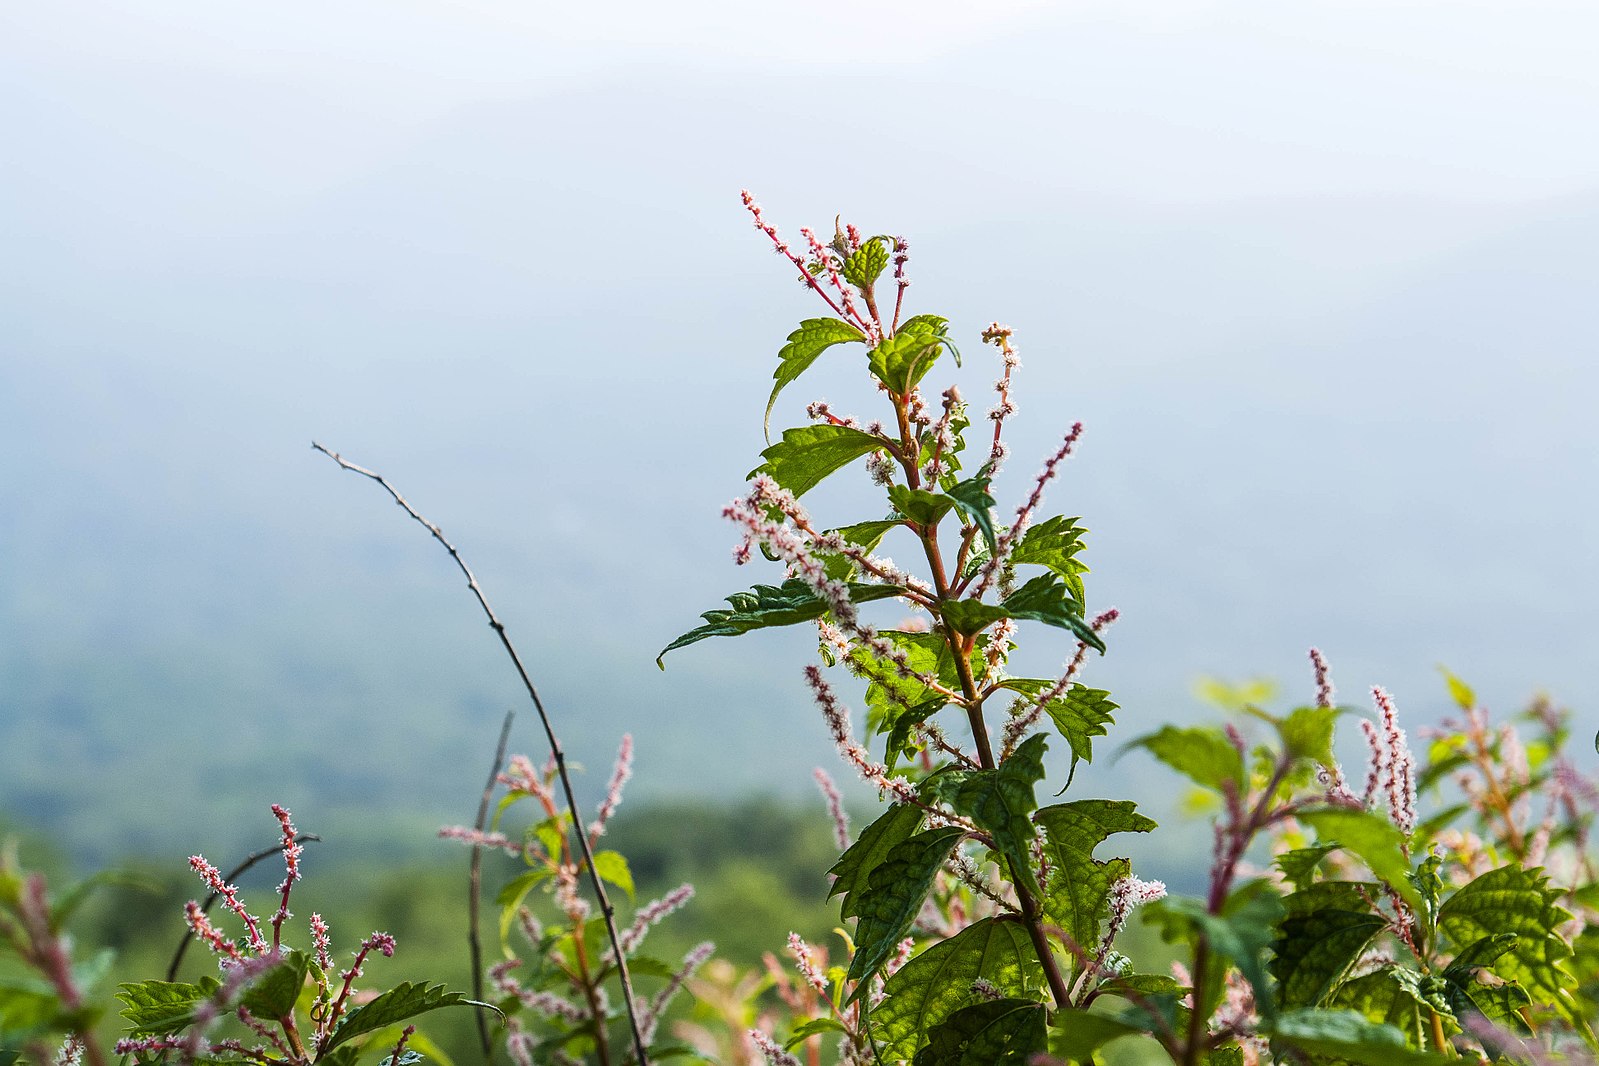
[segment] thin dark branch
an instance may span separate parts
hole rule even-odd
[[[468,938],[472,968],[473,998],[479,1001],[484,1000],[483,979],[483,964],[480,931],[482,844],[473,843],[470,866],[469,922]],[[480,841],[485,826],[494,788],[503,764],[515,712],[507,711],[500,732],[493,763],[481,799],[474,825]],[[492,1057],[493,1049],[486,1016],[482,1011],[475,1012],[482,1050],[486,1058]]]
[[[312,448],[326,455],[344,469],[361,475],[379,484],[407,514],[424,527],[448,552],[462,573],[515,668],[540,718],[574,824],[579,830],[576,834],[614,954],[639,1066],[650,1066],[635,1006],[629,971],[616,926],[613,907],[594,865],[592,852],[581,819],[562,750],[536,688],[516,649],[509,639],[504,626],[490,606],[475,576],[453,544],[445,538],[440,528],[429,521],[410,505],[384,477],[370,470],[354,464],[314,441]]]
[[[285,845],[281,842],[277,845],[251,854],[223,878],[224,882],[232,883],[260,861],[283,852]],[[174,982],[192,937],[187,931],[180,941],[170,962],[166,977],[167,982]],[[322,842],[319,835],[307,833],[301,833],[295,837],[295,843]],[[220,893],[212,892],[202,904],[202,912],[208,912],[211,907],[220,897]]]

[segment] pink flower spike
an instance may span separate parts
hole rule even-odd
[[[221,898],[225,906],[243,921],[247,929],[250,950],[257,954],[266,953],[267,946],[259,931],[258,920],[246,910],[239,898],[236,886],[228,884],[222,878],[219,870],[200,855],[190,856],[189,865],[200,875],[215,896]]]
[[[597,811],[596,818],[589,828],[591,845],[603,833],[607,822],[621,801],[623,788],[632,775],[633,742],[630,734],[624,734],[606,794]]]
[[[826,799],[830,816],[833,822],[835,834],[835,842],[840,849],[848,849],[850,842],[848,816],[843,806],[841,794],[831,777],[822,768],[818,767],[813,770],[813,776]]]
[[[304,847],[297,841],[298,833],[292,822],[290,812],[279,804],[273,804],[271,808],[279,822],[282,834],[281,849],[285,860],[286,877],[278,887],[280,902],[278,910],[271,920],[273,931],[273,951],[278,950],[281,944],[281,932],[283,924],[290,916],[289,900],[292,887],[301,878],[299,862]]]
[[[800,1060],[782,1049],[770,1036],[760,1029],[749,1029],[748,1034],[758,1047],[765,1058],[768,1066],[802,1066]]]
[[[1334,706],[1335,689],[1332,683],[1327,661],[1319,649],[1312,647],[1309,651],[1309,657],[1312,662],[1317,690],[1317,707],[1330,708]]]

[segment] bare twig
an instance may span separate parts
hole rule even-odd
[[[273,847],[261,850],[248,856],[236,867],[221,879],[228,883],[233,883],[245,872],[264,859],[282,853],[286,845],[281,842]],[[165,978],[169,982],[175,981],[192,936],[186,932],[176,948]],[[321,837],[315,834],[301,833],[294,838],[294,843],[321,842]],[[220,893],[212,892],[201,906],[202,912],[207,912],[220,896]]]
[[[472,968],[473,998],[480,1001],[484,1000],[483,979],[483,964],[480,931],[482,844],[476,841],[471,848],[468,939]],[[507,711],[500,732],[493,762],[481,799],[474,825],[480,839],[485,825],[494,787],[503,764],[515,711]],[[483,1012],[477,1011],[476,1018],[482,1049],[486,1057],[492,1056],[492,1045],[486,1018]]]
[[[462,573],[515,668],[540,717],[574,823],[580,829],[575,834],[588,870],[592,889],[598,902],[610,942],[616,957],[617,969],[639,1066],[650,1066],[634,1000],[626,958],[620,946],[612,905],[595,867],[591,848],[585,833],[561,747],[534,683],[506,632],[505,627],[491,608],[475,576],[453,544],[445,538],[440,528],[426,519],[380,474],[352,463],[314,441],[312,448],[326,455],[341,467],[378,483],[408,515],[424,527],[448,552]],[[603,1019],[596,1019],[596,1024],[603,1027]]]

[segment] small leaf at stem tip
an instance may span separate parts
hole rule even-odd
[[[846,281],[863,290],[873,286],[888,264],[889,256],[885,238],[875,237],[864,241],[860,248],[848,256],[843,265],[841,272]]]
[[[767,441],[770,442],[770,424],[772,410],[781,391],[800,376],[828,348],[839,343],[864,342],[866,337],[855,326],[838,319],[819,318],[803,320],[799,327],[788,336],[786,345],[779,351],[779,365],[773,375],[775,382],[767,405],[763,424]]]

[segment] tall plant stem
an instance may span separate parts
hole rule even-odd
[[[946,624],[945,634],[960,681],[970,725],[982,770],[993,770],[998,768],[982,712],[982,703],[968,658],[970,647]],[[1070,1005],[1070,992],[1042,925],[1038,904],[1024,883],[1013,873],[1012,884],[1017,896],[1021,915],[1057,1006],[1062,1008]],[[949,585],[936,535],[936,528],[926,532],[921,538],[931,570],[939,601],[949,599]]]
[[[483,963],[480,930],[481,880],[483,845],[475,842],[471,851],[468,905],[469,909],[468,940],[472,969],[473,999],[483,1001]],[[480,801],[474,825],[480,839],[485,826],[494,788],[504,761],[510,732],[514,718],[514,711],[507,711],[499,735],[493,762]],[[477,1011],[476,1019],[482,1050],[486,1058],[492,1056],[492,1045],[486,1017],[483,1011]]]
[[[565,761],[564,752],[556,736],[549,716],[522,660],[508,636],[504,625],[493,611],[474,574],[455,547],[443,534],[440,528],[425,518],[380,474],[352,463],[314,441],[312,448],[326,455],[344,469],[361,475],[379,484],[408,515],[424,527],[448,552],[463,575],[516,670],[540,718],[574,824],[575,832],[616,961],[617,969],[639,1066],[650,1065],[635,1005],[629,972],[614,917],[614,909],[596,869]],[[603,1027],[604,1019],[596,1019],[596,1024]]]

